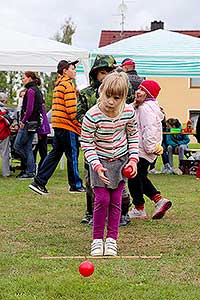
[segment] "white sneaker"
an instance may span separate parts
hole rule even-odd
[[[115,240],[112,238],[106,238],[105,245],[104,255],[111,256],[117,256],[117,245],[116,240]]]
[[[158,201],[155,205],[155,211],[152,217],[152,219],[160,219],[164,216],[168,209],[172,206],[172,202],[170,200],[162,198],[162,199]]]
[[[91,245],[91,256],[103,256],[103,240],[101,239],[94,239]]]
[[[180,168],[173,168],[173,173],[176,175],[183,175],[183,173]]]
[[[147,215],[145,209],[141,210],[138,210],[135,208],[133,209],[128,212],[130,219],[147,219]]]

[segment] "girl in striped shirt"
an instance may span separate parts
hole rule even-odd
[[[116,241],[118,236],[118,230],[120,219],[122,192],[125,186],[126,179],[122,176],[122,170],[124,166],[132,166],[132,171],[131,176],[135,177],[137,173],[138,151],[138,138],[137,125],[135,117],[135,111],[133,106],[125,103],[128,91],[128,76],[123,72],[113,72],[105,77],[100,87],[100,96],[96,105],[89,109],[83,120],[81,139],[81,146],[83,150],[90,167],[91,181],[95,195],[93,219],[93,241],[91,247],[91,256],[112,255],[117,255],[117,245]],[[103,243],[106,220],[107,218],[107,231],[105,244]]]

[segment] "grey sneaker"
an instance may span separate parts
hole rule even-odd
[[[127,215],[129,214],[125,215],[121,215],[120,222],[119,226],[127,226],[130,222],[130,217]]]
[[[103,256],[103,240],[101,239],[94,239],[91,245],[91,256]]]
[[[150,174],[160,174],[161,172],[156,170],[155,168],[152,169],[147,172]]]
[[[167,165],[166,163],[162,169],[161,173],[166,174],[173,174],[174,173],[172,168],[168,162]]]
[[[138,210],[135,208],[133,209],[131,211],[130,210],[128,214],[129,214],[130,219],[147,219],[147,215],[145,209],[141,210]]]
[[[29,180],[34,178],[35,174],[27,174],[23,173],[20,177],[19,174],[17,178],[21,180]]]
[[[161,219],[165,214],[168,209],[172,206],[172,202],[170,200],[162,198],[162,199],[158,201],[155,205],[155,211],[152,217],[152,219]]]
[[[116,240],[115,240],[112,238],[106,238],[105,245],[104,255],[107,256],[117,256],[117,245]]]

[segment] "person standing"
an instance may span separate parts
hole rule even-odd
[[[34,177],[35,171],[35,163],[32,148],[32,144],[35,132],[39,128],[40,124],[40,116],[42,108],[43,97],[41,92],[38,86],[40,86],[41,82],[40,78],[36,76],[34,72],[30,71],[26,71],[23,75],[22,80],[26,90],[23,100],[20,115],[20,120],[19,129],[13,146],[15,151],[19,154],[23,163],[23,169],[21,173],[16,177],[22,179],[29,179]]]
[[[47,155],[47,141],[48,137],[47,136],[50,132],[50,127],[46,113],[45,103],[43,101],[42,106],[42,110],[41,114],[42,118],[42,123],[40,127],[37,131],[38,141],[33,150],[33,151],[35,162],[36,163],[37,158],[37,154],[39,151],[40,159],[37,170],[38,169],[41,167],[42,163]]]
[[[84,192],[84,190],[78,169],[78,164],[79,146],[78,137],[81,132],[81,126],[76,117],[76,90],[72,80],[75,79],[76,73],[76,64],[80,61],[71,61],[61,60],[58,64],[57,68],[58,78],[53,92],[52,115],[52,126],[54,129],[53,148],[45,158],[33,181],[29,186],[30,189],[42,195],[47,193],[46,184],[54,172],[64,152],[67,156],[67,165],[68,179],[70,188],[69,192]]]
[[[128,58],[126,58],[122,61],[121,66],[121,67],[126,74],[128,75],[129,81],[131,85],[132,89],[131,92],[132,98],[134,101],[134,96],[136,91],[138,88],[140,84],[143,80],[145,78],[140,77],[137,73],[136,69],[135,68],[135,63],[132,59]]]
[[[130,218],[137,219],[147,219],[147,215],[144,206],[145,202],[144,195],[151,199],[155,204],[155,210],[152,216],[152,219],[161,219],[172,205],[171,201],[163,197],[161,194],[152,183],[148,177],[148,169],[150,164],[154,161],[157,156],[163,154],[163,149],[161,145],[162,141],[162,125],[163,115],[156,99],[161,89],[158,83],[153,80],[144,80],[140,85],[136,93],[135,102],[137,120],[138,124],[139,138],[139,151],[138,174],[133,178],[128,179],[128,185],[130,193],[133,199],[134,208],[129,213]]]
[[[97,103],[87,112],[83,120],[81,139],[81,146],[83,150],[90,167],[90,177],[95,196],[93,218],[93,241],[91,247],[91,255],[94,256],[104,255],[117,256],[117,242],[121,210],[122,193],[125,186],[125,179],[122,174],[122,170],[124,166],[132,166],[131,176],[134,177],[137,173],[138,149],[138,139],[137,124],[135,118],[135,112],[134,107],[125,103],[128,91],[128,76],[123,72],[112,72],[105,77],[100,87],[100,96]],[[107,218],[107,230],[106,239],[104,245],[104,231],[106,223]]]
[[[10,156],[9,158],[10,152],[10,136],[11,132],[10,127],[12,123],[12,117],[13,117],[5,106],[7,99],[7,95],[1,91],[0,96],[0,155],[2,159],[2,173],[3,177],[9,177],[10,175]]]
[[[97,55],[94,62],[89,74],[90,85],[80,91],[78,99],[77,114],[77,118],[81,124],[86,113],[92,106],[96,104],[97,100],[99,97],[99,89],[102,82],[105,77],[116,68],[116,61],[112,55]],[[87,206],[85,215],[81,221],[81,223],[92,225],[93,223],[93,212],[94,194],[93,190],[91,186],[89,164],[85,159],[85,168],[86,190],[86,204]],[[125,226],[129,224],[130,220],[128,216],[128,212],[130,203],[130,198],[126,188],[124,188],[122,196],[122,209],[120,222],[120,226]]]
[[[79,93],[77,105],[77,117],[78,121],[82,124],[83,119],[86,113],[91,107],[95,105],[99,96],[98,90],[103,80],[110,72],[114,70],[116,66],[116,62],[112,55],[97,55],[89,73],[89,77],[90,85],[80,91]],[[86,211],[85,215],[81,221],[81,223],[92,225],[93,210],[94,196],[93,190],[91,186],[90,177],[89,164],[85,159],[85,169],[86,191]]]

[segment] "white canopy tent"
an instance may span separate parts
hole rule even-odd
[[[1,27],[0,30],[0,71],[25,71],[27,70],[45,72],[56,72],[58,62],[63,59],[68,60],[74,60],[79,59],[80,63],[77,68],[77,72],[85,72],[88,76],[89,66],[89,51],[84,49],[74,47],[63,43],[48,39],[32,36],[22,33],[12,31]]]
[[[142,76],[180,77],[200,77],[200,39],[195,37],[160,29],[160,30],[153,31],[128,38],[101,48],[94,50],[91,56],[92,63],[97,54],[106,54],[114,56],[118,64],[120,64],[124,58],[128,57],[133,59],[136,64],[136,71]]]

